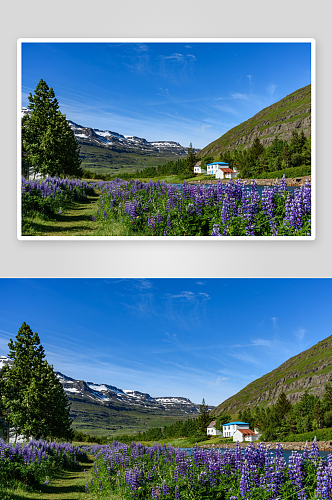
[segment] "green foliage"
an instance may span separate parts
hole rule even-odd
[[[207,431],[207,427],[210,423],[212,419],[212,418],[208,410],[208,408],[205,402],[204,397],[200,406],[198,419],[197,420],[197,430],[202,434],[206,435]]]
[[[22,120],[22,166],[25,174],[30,167],[35,175],[37,172],[43,176],[58,176],[62,175],[79,177],[83,174],[80,165],[81,161],[79,157],[79,148],[73,132],[66,120],[65,115],[61,114],[58,103],[53,90],[41,79],[36,88],[34,95],[29,94],[29,103],[28,108],[32,111],[31,115],[25,115]]]
[[[224,412],[217,416],[216,421],[215,428],[220,431],[223,431],[223,425],[232,421],[231,415],[224,413]]]
[[[252,134],[258,128],[261,140],[270,138],[271,134],[271,127],[275,127],[287,123],[291,124],[304,119],[310,116],[311,96],[311,84],[292,93],[281,100],[262,110],[251,118],[231,129],[222,136],[205,147],[199,154],[202,157],[206,155],[223,153],[227,150],[234,150],[241,140],[241,148],[246,148],[251,141]],[[220,159],[220,161],[228,161],[226,160]]]
[[[263,172],[255,176],[256,179],[271,179],[282,178],[284,174],[286,178],[293,178],[311,175],[311,165],[302,165],[298,167],[287,168],[275,171],[269,172]]]
[[[52,365],[48,365],[38,334],[33,332],[27,324],[23,323],[17,334],[15,342],[11,338],[8,345],[10,350],[8,357],[13,360],[11,367],[7,364],[0,372],[1,401],[6,420],[10,427],[14,429],[16,436],[21,434],[27,438],[31,436],[37,439],[50,437],[72,439],[71,421],[69,414],[69,403],[61,384],[54,372]]]
[[[239,171],[239,178],[273,178],[280,177],[284,174],[288,177],[292,177],[304,175],[310,175],[311,169],[311,138],[306,138],[302,131],[300,135],[294,130],[290,142],[279,139],[276,135],[271,145],[264,148],[258,137],[255,138],[251,147],[244,150],[237,149],[233,150],[228,150],[220,154],[220,161],[224,161],[229,163],[231,168],[236,167]]]
[[[307,442],[313,441],[316,436],[317,441],[332,441],[332,427],[328,428],[325,428],[313,430],[308,432],[299,434],[295,433],[288,434],[283,437],[278,437],[278,441],[285,442],[304,442],[309,441]]]
[[[186,172],[193,174],[194,166],[196,163],[197,162],[196,157],[193,151],[192,143],[190,143],[188,150],[188,155],[186,159]]]

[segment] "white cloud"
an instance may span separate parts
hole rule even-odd
[[[185,56],[182,56],[184,55],[179,53],[175,53],[170,56],[164,56],[165,59],[170,59],[183,60]]]
[[[306,332],[306,330],[302,328],[299,328],[295,333],[294,331],[294,335],[298,338],[298,340],[302,341]]]
[[[217,377],[217,379],[213,381],[209,381],[207,385],[219,386],[221,383],[221,381],[229,380],[229,377],[219,377],[221,376]]]
[[[177,294],[168,294],[168,297],[175,299],[180,298],[184,298],[188,300],[196,300],[200,298],[201,298],[202,295],[205,299],[210,299],[210,297],[208,294],[200,292],[197,294],[193,293],[195,292],[188,291],[184,291]]]
[[[248,100],[248,96],[247,94],[237,93],[232,93],[231,96],[232,98],[237,99],[241,99]]]
[[[270,95],[273,95],[276,88],[276,85],[275,84],[271,84],[267,87],[267,91],[268,91]]]

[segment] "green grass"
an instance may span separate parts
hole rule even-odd
[[[99,193],[96,194],[88,196],[88,200],[83,202],[73,202],[68,208],[64,209],[61,215],[57,214],[52,218],[47,219],[38,214],[33,217],[26,218],[22,227],[22,235],[27,236],[83,236],[126,235],[125,228],[113,223],[112,229],[108,227],[106,232],[104,224],[92,221],[92,214],[97,212],[97,201],[99,197]]]
[[[260,132],[268,131],[269,128],[284,123],[289,123],[307,118],[311,114],[308,110],[311,105],[311,84],[298,90],[276,103],[262,110],[251,118],[231,129],[222,136],[208,145],[200,151],[199,156],[202,157],[213,154],[215,155],[227,149],[242,149],[249,146],[249,141],[244,145],[239,147],[235,144],[239,139],[254,131],[255,127],[258,127]]]
[[[329,336],[311,348],[291,358],[274,370],[249,384],[237,394],[236,394],[221,404],[218,408],[216,415],[222,411],[227,409],[229,405],[232,405],[232,411],[237,412],[245,407],[245,403],[249,402],[251,407],[255,406],[256,402],[263,392],[266,392],[277,384],[280,380],[284,379],[284,383],[290,380],[290,384],[295,381],[332,372],[332,336]],[[294,388],[287,391],[287,394],[301,393],[304,387],[300,384]],[[322,394],[324,390],[324,385],[320,384]]]
[[[88,461],[81,463],[79,469],[72,471],[63,470],[54,477],[49,479],[49,484],[43,485],[38,489],[28,488],[19,484],[15,487],[10,488],[0,487],[0,498],[3,500],[20,500],[24,499],[39,500],[93,500],[95,497],[85,494],[85,485],[90,478],[90,474],[89,473],[93,465],[94,460],[94,456],[88,456]],[[117,497],[108,496],[109,499],[116,499]]]

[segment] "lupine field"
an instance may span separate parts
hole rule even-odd
[[[135,443],[130,446],[115,442],[109,445],[91,447],[88,452],[96,454],[93,477],[86,483],[86,492],[104,498],[114,493],[125,499],[147,499],[243,500],[251,499],[264,500],[299,500],[332,499],[332,454],[326,459],[320,458],[316,442],[311,443],[311,448],[302,453],[293,451],[287,463],[283,457],[281,444],[274,452],[262,443],[258,444],[257,448],[251,443],[245,448],[228,449],[223,453],[215,449],[205,449],[193,448],[190,455],[179,449],[157,445],[150,447]]]
[[[179,188],[159,181],[141,182],[137,180],[124,181],[119,179],[109,182],[101,182],[94,185],[101,190],[97,212],[91,217],[95,221],[104,221],[105,224],[120,221],[127,226],[129,235],[174,236],[309,236],[311,232],[311,186],[309,182],[292,192],[287,191],[286,182],[284,178],[273,187],[265,187],[260,198],[254,179],[249,185],[240,180],[208,185],[192,185],[185,182]]]
[[[32,441],[27,444],[18,444],[14,445],[6,443],[0,439],[0,485],[5,486],[18,482],[35,487],[43,483],[48,484],[48,476],[52,476],[53,473],[64,468],[74,468],[78,466],[79,460],[87,459],[85,450],[69,443],[59,443],[53,442],[49,443],[42,441]]]
[[[311,188],[310,181],[291,192],[287,190],[286,182],[284,178],[271,187],[265,187],[260,197],[254,179],[250,183],[240,180],[208,185],[189,184],[185,182],[179,186],[157,181],[143,182],[133,179],[126,181],[119,179],[107,182],[84,182],[76,180],[49,178],[43,181],[28,181],[22,177],[22,220],[36,213],[50,217],[55,214],[61,214],[63,209],[72,201],[83,201],[96,190],[101,192],[95,212],[92,216],[92,222],[97,222],[105,229],[104,234],[114,234],[106,228],[119,223],[125,230],[125,235],[134,236],[311,236]]]
[[[70,201],[79,201],[86,200],[88,193],[92,192],[93,188],[89,183],[77,180],[54,178],[49,177],[44,180],[39,180],[31,181],[22,177],[21,184],[21,195],[22,217],[28,216],[38,212],[46,215],[50,215],[58,213],[62,213],[62,211]]]

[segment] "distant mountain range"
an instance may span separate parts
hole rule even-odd
[[[110,431],[115,431],[123,433],[132,433],[138,430],[145,430],[150,427],[162,426],[167,425],[177,420],[183,420],[199,415],[199,404],[192,403],[189,399],[182,397],[167,396],[161,397],[153,397],[148,394],[133,390],[123,390],[111,385],[84,381],[71,378],[59,372],[55,372],[60,381],[71,404],[71,418],[73,418],[73,427],[91,434],[105,434]],[[7,364],[12,364],[11,360],[4,356],[0,356],[0,369]],[[209,406],[210,411],[215,407]]]
[[[216,156],[227,150],[241,149],[245,149],[250,147],[257,136],[265,147],[269,146],[276,137],[283,140],[290,141],[292,137],[292,132],[295,130],[299,133],[303,130],[305,136],[309,137],[311,133],[311,85],[308,85],[290,94],[279,101],[265,108],[252,117],[226,132],[226,133],[202,149],[198,154],[199,157],[210,156]]]
[[[76,139],[80,147],[80,154],[83,168],[102,173],[114,173],[120,169],[131,167],[131,170],[143,169],[146,166],[151,166],[164,163],[168,161],[186,157],[188,152],[188,147],[185,147],[174,141],[148,141],[144,138],[128,135],[124,135],[108,130],[102,130],[84,126],[77,124],[70,120],[67,121],[74,133]],[[31,110],[25,107],[21,107],[21,117],[27,114],[31,115]],[[194,151],[198,152],[200,150],[196,149]]]

